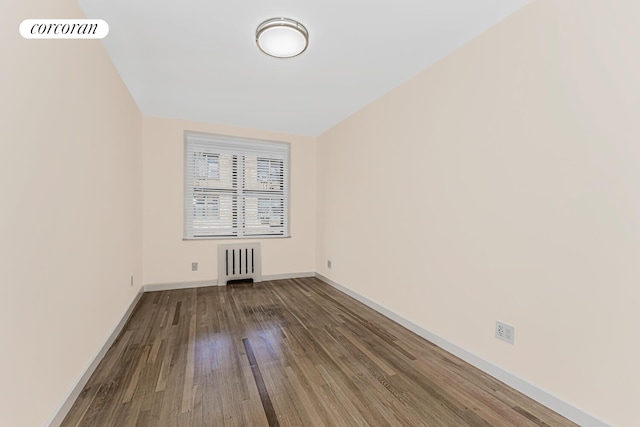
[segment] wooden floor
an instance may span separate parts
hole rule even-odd
[[[128,323],[97,369],[64,421],[63,426],[460,426],[570,426],[574,424],[320,281],[314,278],[222,287],[214,287],[145,293]]]

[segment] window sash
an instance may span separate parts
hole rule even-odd
[[[185,132],[185,178],[184,239],[232,238],[247,237],[289,237],[289,166],[290,147],[288,143],[243,139],[219,135]]]

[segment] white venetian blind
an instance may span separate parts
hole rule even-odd
[[[290,148],[288,143],[243,139],[219,135],[190,132],[185,132],[185,216],[184,233],[186,239],[224,238],[245,237],[289,236],[288,224],[289,202],[288,183]]]

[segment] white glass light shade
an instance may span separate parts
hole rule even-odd
[[[287,58],[294,57],[305,51],[308,45],[308,32],[304,26],[296,21],[285,18],[274,18],[266,21],[259,25],[256,31],[256,42],[259,48],[265,53],[271,56],[279,58]]]

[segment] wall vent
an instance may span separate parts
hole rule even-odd
[[[254,243],[230,244],[218,245],[218,269],[219,273],[218,284],[221,286],[226,285],[228,281],[233,280],[253,279],[253,283],[262,282],[261,265],[261,251],[260,242]]]

